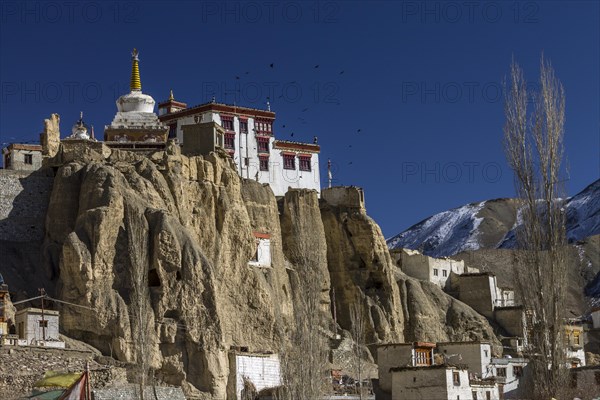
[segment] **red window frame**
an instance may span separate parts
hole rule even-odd
[[[239,118],[240,133],[247,133],[248,131],[248,120],[245,118]]]
[[[258,134],[268,135],[272,135],[272,125],[273,121],[272,120],[260,119],[255,119],[255,132]]]
[[[269,137],[256,137],[257,143],[257,151],[260,153],[269,153]]]
[[[259,157],[259,170],[262,171],[269,171],[269,157]]]
[[[310,172],[311,170],[311,156],[309,155],[299,155],[299,169],[302,171],[306,171]]]
[[[233,117],[231,116],[227,116],[221,115],[221,124],[224,129],[230,131],[234,131],[234,124]]]
[[[235,133],[226,132],[224,135],[224,148],[234,150],[235,148]]]
[[[284,154],[282,155],[283,159],[283,168],[287,170],[295,170],[295,155],[293,154]]]

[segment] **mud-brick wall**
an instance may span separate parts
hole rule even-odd
[[[7,170],[1,169],[0,174],[0,240],[23,242],[43,239],[46,213],[54,180],[51,171],[37,171],[31,172]]]

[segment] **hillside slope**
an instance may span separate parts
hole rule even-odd
[[[477,203],[473,203],[436,214],[416,224],[404,231],[388,239],[387,243],[389,248],[407,248],[419,250],[427,255],[435,257],[450,256],[465,251],[470,251],[482,248],[505,248],[510,249],[516,247],[514,232],[518,227],[517,210],[517,203],[515,199],[497,199]],[[567,236],[570,242],[575,242],[600,233],[600,180],[597,180],[576,195],[566,200],[565,205],[567,212]]]

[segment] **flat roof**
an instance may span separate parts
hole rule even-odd
[[[491,346],[491,342],[486,340],[482,340],[478,341],[459,341],[439,342],[437,344],[438,346],[451,345],[471,345],[478,344],[476,345],[485,344],[490,344]]]
[[[458,366],[459,365],[443,364],[435,364],[437,365],[423,366],[418,366],[396,367],[389,368],[389,372],[398,372],[416,370],[428,370],[451,369],[468,370],[468,367],[466,365],[462,365]]]
[[[164,121],[172,120],[187,116],[209,111],[213,111],[236,114],[243,114],[254,117],[259,117],[271,119],[275,119],[275,114],[274,112],[262,109],[258,109],[220,103],[207,102],[205,103],[186,108],[172,113],[165,114],[158,116],[159,120]]]
[[[31,307],[21,310],[17,311],[16,314],[26,314],[24,313],[31,314],[40,314],[42,313],[42,309],[38,308]],[[43,312],[46,315],[50,315],[57,316],[59,315],[59,311],[55,310],[44,309]]]
[[[21,150],[38,151],[42,151],[42,145],[32,144],[11,143],[11,144],[6,147],[6,149],[11,150]]]

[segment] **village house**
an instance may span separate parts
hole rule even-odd
[[[27,308],[16,312],[15,317],[15,324],[17,328],[17,333],[20,339],[26,340],[28,345],[61,348],[65,348],[65,343],[59,340],[59,312],[54,310],[44,310],[37,308]]]
[[[417,279],[434,283],[444,289],[452,273],[460,275],[473,270],[465,267],[464,261],[459,261],[446,258],[435,258],[424,255],[417,250],[405,249],[390,249],[390,253],[396,264],[407,275]]]
[[[528,363],[526,359],[522,358],[513,358],[509,356],[505,356],[504,358],[493,358],[490,363],[492,372],[498,383],[502,388],[505,399],[520,398],[519,387],[519,383],[521,378]]]
[[[451,342],[437,343],[437,353],[443,356],[445,362],[452,364],[463,364],[468,367],[469,373],[479,378],[488,378],[493,376],[490,370],[489,366],[492,359],[492,348],[490,342],[484,341],[473,341],[471,342]]]
[[[13,143],[2,149],[3,161],[3,167],[8,170],[29,171],[34,171],[40,168],[42,164],[42,149],[41,145]]]
[[[396,400],[417,399],[440,400],[472,400],[472,392],[469,380],[468,370],[464,367],[459,367],[447,365],[434,365],[426,367],[403,367],[391,368],[392,382],[391,399]],[[490,399],[499,400],[499,395],[495,397],[490,397]]]
[[[395,343],[379,345],[377,348],[377,362],[379,370],[379,386],[384,392],[392,393],[392,376],[390,369],[398,367],[411,367],[430,366],[434,364],[434,354],[435,344],[427,342],[415,342],[413,343]]]

